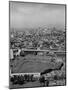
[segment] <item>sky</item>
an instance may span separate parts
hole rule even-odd
[[[28,29],[32,28],[45,27],[55,27],[59,29],[64,29],[65,27],[65,5],[50,4],[45,4],[33,3],[29,3],[25,2],[27,3],[23,2],[22,3],[18,2],[12,2],[11,0],[9,9],[10,11],[10,27],[12,31],[12,29],[19,30],[23,30],[25,28],[30,28]]]

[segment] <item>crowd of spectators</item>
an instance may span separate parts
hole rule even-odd
[[[17,84],[21,85],[25,84],[29,82],[34,82],[39,81],[39,82],[42,86],[46,86],[44,85],[48,86],[49,82],[47,79],[46,81],[44,76],[36,77],[32,76],[34,75],[29,75],[25,74],[24,76],[22,75],[14,75],[14,76],[10,78],[10,80],[14,86],[15,85]]]
[[[10,77],[10,80],[13,85],[17,85],[18,84],[18,85],[24,85],[24,84],[27,84],[28,82],[35,82],[38,81],[38,83],[40,83],[41,86],[49,86],[50,81],[53,81],[54,82],[54,81],[57,82],[58,80],[63,80],[67,78],[65,76],[64,73],[61,73],[61,75],[58,74],[57,71],[56,72],[55,74],[53,74],[53,75],[52,74],[51,75],[47,74],[47,76],[45,76],[45,74],[44,75],[40,75],[40,77],[34,77],[33,73],[32,75],[30,75],[29,74],[27,75],[26,73],[25,75],[14,75],[14,76]],[[57,83],[56,84],[57,85]],[[57,74],[56,73],[57,73]],[[51,76],[52,75],[52,76]]]

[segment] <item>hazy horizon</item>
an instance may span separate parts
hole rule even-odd
[[[56,27],[58,29],[65,29],[65,5],[60,4],[62,5],[52,4],[43,4],[39,3],[41,4],[35,3],[29,3],[25,2],[27,3],[21,2],[23,3],[13,2],[11,0],[10,5],[10,29],[12,30],[13,29],[18,30],[22,30],[26,28],[30,29],[31,28],[45,27],[43,26],[51,28],[54,27]]]

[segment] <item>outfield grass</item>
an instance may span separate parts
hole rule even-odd
[[[51,69],[52,67],[52,69],[58,67],[60,63],[56,63],[52,62],[51,61],[50,57],[44,56],[29,56],[31,55],[24,57],[20,57],[16,59],[13,63],[13,67],[12,70],[13,68],[13,73],[30,73],[39,72],[39,73],[47,69]]]

